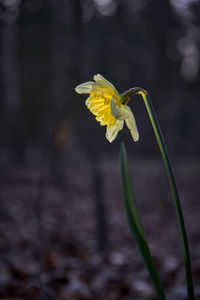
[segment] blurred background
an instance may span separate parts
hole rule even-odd
[[[115,85],[120,93],[132,87],[139,86],[148,90],[158,117],[175,171],[188,233],[197,298],[200,299],[200,255],[199,251],[200,235],[199,204],[200,100],[200,2],[195,0],[0,0],[0,186],[1,190],[0,223],[0,299],[75,299],[80,300],[95,299],[121,300],[138,299],[156,299],[151,281],[130,233],[123,208],[118,159],[120,143],[125,141],[132,170],[136,194],[146,233],[160,276],[169,299],[186,299],[184,265],[178,226],[170,190],[160,155],[141,96],[135,96],[130,105],[135,115],[140,135],[140,141],[134,144],[126,127],[120,132],[116,140],[111,144],[105,139],[105,127],[100,127],[85,105],[86,95],[77,95],[74,90],[76,85],[92,79],[93,75],[99,73]]]

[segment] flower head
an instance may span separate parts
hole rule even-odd
[[[93,77],[94,81],[90,81],[79,85],[75,89],[77,93],[82,94],[90,94],[89,98],[85,102],[88,109],[96,116],[96,120],[100,123],[101,126],[107,125],[106,137],[110,143],[115,139],[118,133],[123,127],[125,121],[127,126],[130,131],[134,141],[138,141],[139,136],[134,116],[128,106],[123,104],[123,97],[117,91],[114,86],[101,75],[98,74]]]

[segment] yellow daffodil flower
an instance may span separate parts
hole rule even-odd
[[[131,110],[127,105],[123,104],[123,97],[117,91],[114,86],[101,75],[99,73],[93,77],[94,81],[90,81],[79,85],[75,89],[77,93],[82,94],[90,94],[89,98],[85,102],[88,109],[96,116],[96,120],[100,123],[101,126],[107,125],[106,135],[107,141],[111,142],[115,139],[119,131],[122,130],[125,121],[126,124],[130,131],[134,141],[138,141],[139,136],[134,116]]]

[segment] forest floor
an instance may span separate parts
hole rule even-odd
[[[0,178],[1,200],[0,219],[0,299],[19,299],[86,300],[109,300],[156,299],[154,288],[130,232],[125,215],[120,188],[120,177],[118,164],[106,161],[95,171],[83,164],[71,169],[62,181],[55,180],[53,174],[49,175],[48,169],[36,167],[15,166],[4,169]],[[147,237],[160,277],[169,300],[182,300],[187,299],[183,258],[180,236],[173,202],[167,180],[160,160],[153,159],[147,162],[139,160],[134,164],[133,177],[138,203]],[[193,272],[196,294],[196,299],[200,299],[200,220],[199,185],[200,179],[199,162],[183,160],[175,164],[175,173],[180,193],[190,246]],[[99,214],[98,207],[104,208],[104,215]]]

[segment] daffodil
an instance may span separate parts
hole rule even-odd
[[[101,126],[107,126],[106,133],[106,137],[109,142],[112,142],[116,137],[119,131],[123,129],[124,121],[129,129],[131,134],[134,141],[138,141],[139,136],[134,116],[131,110],[127,105],[123,104],[123,95],[120,95],[113,85],[108,81],[102,76],[103,75],[98,74],[93,77],[94,81],[90,81],[79,85],[75,89],[77,93],[82,94],[90,94],[89,98],[85,102],[89,110],[96,116],[96,120],[100,123]]]

